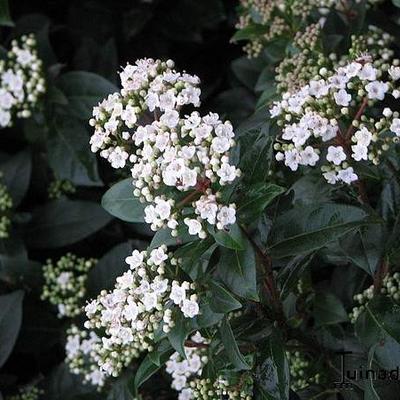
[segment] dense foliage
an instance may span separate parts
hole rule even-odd
[[[260,400],[325,399],[329,400],[398,399],[400,358],[400,161],[400,47],[400,3],[395,0],[242,0],[238,3],[222,0],[33,2],[0,0],[0,22],[3,38],[0,57],[0,398],[11,400],[255,399]]]

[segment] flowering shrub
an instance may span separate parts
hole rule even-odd
[[[398,1],[327,1],[243,0],[238,7],[222,0],[165,0],[115,3],[84,1],[61,3],[50,19],[42,15],[25,15],[23,4],[12,4],[12,11],[23,16],[12,21],[6,2],[0,2],[0,24],[5,32],[0,64],[0,143],[0,398],[43,400],[143,400],[162,399],[328,400],[397,399],[400,343],[399,303],[400,149],[400,51],[398,47],[400,13]],[[242,57],[236,59],[240,46],[227,43],[233,35],[233,41],[247,41]]]

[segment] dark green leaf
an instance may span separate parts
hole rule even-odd
[[[0,0],[0,26],[14,26],[14,24],[11,18],[9,8],[8,0]]]
[[[395,6],[400,8],[400,0],[392,0],[392,2]]]
[[[144,358],[136,372],[134,380],[134,386],[137,391],[144,382],[145,382],[161,368],[169,358],[171,354],[171,351],[165,351],[160,357],[160,361],[158,365],[152,362],[151,358],[149,354]]]
[[[180,312],[175,315],[174,320],[175,324],[167,335],[167,336],[172,347],[184,358],[186,358],[184,347],[184,343],[188,336],[193,330],[193,320],[184,317],[182,313]]]
[[[289,400],[289,391],[290,383],[289,367],[285,352],[284,344],[276,332],[267,340],[266,347],[262,352],[260,364],[256,373],[256,380],[257,386],[263,397],[261,398],[268,400]]]
[[[314,316],[318,325],[335,324],[348,321],[348,315],[342,303],[336,296],[331,293],[319,293],[315,296],[314,303]]]
[[[240,370],[247,370],[251,368],[244,357],[241,353],[236,342],[234,335],[228,320],[225,317],[221,324],[220,331],[220,336],[226,352],[229,359],[236,369]]]
[[[29,187],[32,167],[31,158],[31,154],[29,150],[25,150],[18,153],[0,165],[0,171],[2,175],[0,182],[4,182],[8,189],[13,199],[13,206],[17,207],[20,203],[25,195]]]
[[[221,257],[217,269],[217,275],[222,282],[235,294],[250,300],[257,301],[259,300],[257,291],[256,276],[256,263],[254,250],[250,242],[246,238],[244,242],[245,247],[244,251],[231,250],[221,248]]]
[[[150,245],[150,249],[156,248],[164,244],[167,246],[174,246],[181,245],[187,243],[198,241],[200,239],[196,236],[190,235],[186,227],[181,225],[178,229],[178,234],[175,238],[171,234],[171,229],[167,228],[162,229],[156,232],[152,240]]]
[[[112,215],[124,221],[131,222],[144,222],[144,211],[145,205],[140,202],[138,198],[134,196],[133,191],[132,180],[128,178],[115,184],[103,195],[102,202],[103,208]]]
[[[112,219],[97,203],[86,201],[73,201],[64,199],[51,202],[39,207],[35,209],[32,215],[32,219],[27,228],[27,239],[30,246],[36,248],[52,248],[65,246],[81,240],[94,233],[105,226]]]
[[[267,32],[268,28],[264,25],[256,24],[251,24],[240,30],[239,30],[233,35],[232,40],[237,41],[243,40],[247,40],[252,38],[256,38],[262,35]]]
[[[384,334],[390,336],[400,344],[400,306],[394,303],[389,297],[383,296],[378,296],[369,301],[366,307],[366,321],[365,328],[371,331],[375,331],[380,333],[380,335]]]
[[[16,342],[20,329],[22,318],[22,303],[24,295],[24,291],[16,291],[9,294],[0,296],[0,367],[4,364],[11,353]]]
[[[241,303],[236,300],[227,290],[215,282],[210,281],[211,297],[209,302],[211,309],[217,313],[223,313],[225,314],[231,311],[238,309],[242,307]]]
[[[87,121],[91,116],[93,107],[100,101],[109,94],[116,92],[118,89],[111,83],[102,77],[91,72],[79,71],[73,71],[62,75],[58,81],[58,86],[66,96],[69,102],[69,106],[74,116]]]
[[[236,223],[225,230],[221,230],[213,229],[215,228],[210,226],[209,231],[212,235],[217,243],[222,246],[231,249],[236,250],[240,250],[238,251],[244,250],[244,242],[245,238],[240,228]]]
[[[49,163],[57,178],[63,180],[68,180],[76,185],[89,186],[98,186],[102,184],[98,174],[96,156],[90,151],[88,134],[83,124],[69,117],[64,119],[58,118],[54,125],[54,130],[47,143]]]
[[[131,243],[127,242],[116,245],[100,259],[94,268],[92,268],[88,275],[87,287],[89,295],[93,297],[99,294],[102,289],[109,290],[114,286],[116,278],[129,269],[128,265],[125,262],[125,258],[129,256],[132,251],[134,246]],[[145,248],[145,242],[136,241],[135,244],[140,244],[140,250]]]
[[[269,248],[271,255],[278,258],[294,255],[302,254],[317,250],[340,238],[349,233],[369,224],[377,223],[376,219],[367,218],[364,211],[356,207],[338,204],[328,203],[323,204],[300,206],[296,207],[282,215],[275,223],[273,241]]]
[[[244,196],[239,203],[238,215],[240,219],[246,222],[252,222],[261,215],[265,208],[278,196],[283,193],[285,189],[277,185],[269,183],[261,183],[252,186],[244,192]]]

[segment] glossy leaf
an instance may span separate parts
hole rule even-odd
[[[65,246],[81,240],[96,232],[105,226],[112,219],[97,203],[86,201],[58,200],[46,204],[35,209],[33,213],[32,218],[27,228],[27,240],[30,246],[36,248],[53,248]]]
[[[234,298],[227,290],[217,283],[210,281],[211,296],[209,304],[212,310],[217,313],[224,313],[224,314],[242,307],[241,303]]]
[[[65,73],[58,81],[58,86],[68,99],[71,111],[76,117],[87,121],[91,116],[93,107],[104,98],[110,94],[116,92],[117,88],[111,83],[104,78],[91,72],[79,71]]]
[[[220,329],[220,333],[221,339],[228,357],[232,364],[239,370],[247,370],[251,368],[244,357],[241,353],[238,346],[231,327],[228,320],[225,318],[222,322]]]
[[[9,294],[1,295],[0,298],[0,367],[5,363],[12,351],[17,339],[20,330],[22,318],[22,303],[24,295],[24,291],[16,291]]]
[[[128,222],[144,222],[144,211],[145,205],[139,201],[139,199],[133,195],[132,179],[128,178],[113,185],[104,195],[102,199],[102,205],[105,210],[115,217]]]

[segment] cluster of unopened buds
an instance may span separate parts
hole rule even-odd
[[[49,199],[59,199],[63,196],[70,194],[74,194],[76,192],[76,188],[72,182],[68,180],[61,180],[57,179],[53,181],[49,184],[48,191],[48,195]]]
[[[397,82],[400,78],[399,60],[393,60],[391,65],[386,64],[379,68],[374,66],[369,56],[364,56],[338,69],[334,74],[325,79],[312,80],[295,93],[283,95],[281,101],[275,102],[270,112],[272,118],[276,118],[281,129],[281,134],[274,146],[277,160],[285,163],[294,172],[301,166],[314,166],[318,163],[322,164],[321,169],[326,180],[331,184],[342,182],[349,184],[360,179],[354,169],[358,162],[368,161],[377,166],[382,155],[390,148],[390,144],[398,142],[400,134],[400,122],[399,113],[385,106],[385,97],[390,96],[395,99],[400,98],[400,91],[397,87]],[[378,109],[384,109],[377,115],[373,112]]]
[[[382,286],[380,290],[380,294],[386,296],[390,297],[395,303],[400,303],[400,273],[396,271],[393,275],[389,274],[385,276],[382,282]],[[354,295],[353,298],[357,305],[352,310],[349,316],[351,322],[354,323],[357,319],[365,310],[365,305],[376,295],[373,284],[361,293]]]
[[[9,231],[11,223],[10,215],[9,215],[13,205],[13,202],[8,190],[8,189],[4,184],[0,183],[0,239],[8,238],[9,234]],[[0,173],[0,178],[2,176]]]
[[[167,248],[164,245],[150,251],[133,251],[132,255],[125,259],[130,269],[117,279],[114,289],[110,292],[102,291],[98,297],[87,304],[85,309],[88,319],[85,323],[85,328],[103,331],[101,353],[97,360],[102,369],[109,375],[117,376],[123,367],[129,364],[130,360],[137,357],[144,351],[152,351],[154,346],[154,338],[156,330],[162,326],[163,331],[167,333],[174,325],[174,316],[178,313],[182,313],[185,318],[193,318],[200,313],[194,284],[185,281],[181,283],[169,278],[179,262],[166,252]],[[126,361],[121,362],[123,354]]]
[[[324,0],[240,0],[239,19],[236,29],[254,33],[245,36],[248,42],[243,48],[249,58],[257,57],[268,44],[274,39],[283,35],[289,35],[293,34],[293,26],[302,27],[311,20],[323,25],[330,10],[334,9],[347,15],[351,14],[352,7],[358,4],[361,0],[346,1]],[[375,4],[383,0],[367,0],[365,5],[370,6]],[[294,21],[289,21],[290,17]]]
[[[351,36],[351,46],[346,54],[340,55],[333,52],[327,55],[324,48],[323,31],[320,24],[313,24],[307,26],[304,31],[300,31],[294,36],[293,45],[297,50],[294,54],[289,55],[283,59],[277,67],[275,76],[277,91],[281,95],[286,92],[292,93],[304,86],[311,80],[327,79],[330,75],[334,74],[336,68],[346,65],[357,57],[357,55],[368,53],[372,60],[375,68],[382,69],[388,68],[385,64],[392,63],[394,52],[391,48],[394,42],[394,38],[392,36],[373,25],[369,25],[365,33]]]
[[[38,388],[38,387],[34,385],[31,385],[20,389],[18,393],[14,395],[6,397],[6,400],[39,400],[39,399],[43,393],[43,391]]]
[[[287,351],[286,354],[289,364],[290,376],[291,380],[290,381],[291,389],[296,392],[303,389],[307,388],[310,384],[319,384],[321,380],[321,374],[314,371],[314,365],[310,361],[305,355],[298,351],[293,351],[291,352]]]
[[[239,400],[253,400],[253,386],[252,382],[243,382],[240,384],[233,384],[227,379],[222,376],[215,380],[208,378],[196,378],[190,381],[190,391],[186,392],[190,395],[182,397],[178,400],[199,399],[216,399]]]
[[[236,222],[235,204],[222,204],[220,188],[231,183],[241,172],[229,162],[229,152],[235,144],[232,125],[228,122],[222,122],[217,114],[211,113],[203,117],[197,112],[181,116],[183,106],[191,105],[197,107],[200,101],[199,77],[173,71],[174,64],[171,60],[164,62],[147,59],[137,61],[135,65],[129,65],[120,73],[122,88],[120,92],[112,94],[95,108],[90,124],[96,129],[90,140],[92,152],[100,151],[100,155],[108,160],[113,168],[123,168],[129,164],[133,180],[133,194],[146,204],[145,213],[145,220],[154,231],[167,227],[172,230],[172,235],[177,236],[179,226],[186,226],[190,234],[205,238],[208,224],[214,225],[219,229],[223,229]]]
[[[96,359],[96,355],[98,350],[101,345],[101,340],[94,331],[80,330],[77,326],[73,325],[68,329],[65,349],[66,357],[65,361],[71,373],[82,376],[84,382],[100,388],[106,383],[106,375],[97,364]]]
[[[47,300],[52,304],[57,306],[59,318],[66,317],[75,317],[81,314],[84,300],[86,296],[86,283],[89,270],[95,266],[97,261],[94,259],[88,259],[80,258],[73,254],[69,253],[60,258],[56,263],[49,259],[43,267],[43,273],[45,281],[41,296],[42,300]]]
[[[7,54],[5,59],[0,61],[0,128],[12,126],[14,117],[21,118],[29,118],[36,107],[39,99],[45,91],[45,81],[43,75],[43,69],[42,62],[38,57],[36,46],[36,40],[34,35],[24,35],[18,40],[11,41],[11,49]]]

